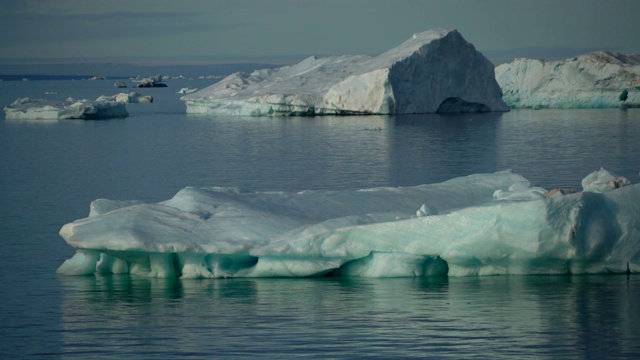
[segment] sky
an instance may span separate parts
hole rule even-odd
[[[31,60],[49,58],[75,58],[102,59],[142,57],[180,61],[194,61],[203,59],[284,58],[293,56],[353,54],[375,55],[400,44],[414,33],[433,28],[455,28],[480,51],[500,51],[523,48],[558,48],[618,50],[628,53],[640,53],[640,1],[634,0],[277,0],[1,0],[0,5],[0,59]]]

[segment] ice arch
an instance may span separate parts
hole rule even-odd
[[[491,108],[484,104],[476,102],[468,102],[458,97],[449,97],[442,101],[435,113],[456,113],[479,112],[491,112]]]

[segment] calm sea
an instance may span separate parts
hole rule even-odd
[[[63,224],[88,215],[90,201],[99,198],[153,201],[168,199],[185,186],[235,186],[248,190],[352,189],[383,186],[407,186],[437,182],[468,174],[512,169],[542,187],[580,187],[580,179],[601,166],[636,183],[640,181],[640,109],[515,111],[499,114],[292,118],[236,118],[187,115],[177,92],[182,86],[205,87],[209,81],[168,80],[169,88],[138,89],[156,98],[154,104],[128,104],[129,118],[103,121],[0,121],[0,358],[286,358],[363,358],[638,359],[640,352],[640,276],[510,276],[454,278],[348,279],[224,279],[202,280],[152,279],[124,276],[57,277],[55,269],[75,252],[56,234]],[[112,81],[50,81],[0,82],[0,105],[6,105],[19,97],[62,99],[117,94]]]

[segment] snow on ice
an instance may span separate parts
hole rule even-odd
[[[171,199],[158,203],[99,199],[92,203],[89,217],[64,225],[59,234],[77,251],[75,255],[60,266],[57,272],[69,275],[82,275],[98,273],[123,273],[151,277],[207,278],[216,277],[296,277],[319,276],[394,277],[493,275],[498,274],[571,274],[640,272],[640,185],[631,185],[628,180],[601,169],[582,179],[583,191],[553,189],[549,191],[533,186],[523,177],[508,171],[455,178],[442,183],[398,188],[385,187],[350,191],[246,192],[233,188],[184,188]]]
[[[415,34],[411,38],[395,48],[375,57],[349,55],[321,58],[310,57],[297,64],[274,69],[259,70],[250,74],[236,73],[207,88],[181,98],[186,104],[188,113],[264,116],[281,115],[405,114],[412,113],[504,111],[510,110],[501,99],[502,93],[495,79],[493,64],[480,53],[455,30],[438,29]]]

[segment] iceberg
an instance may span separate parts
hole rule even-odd
[[[627,55],[615,52],[600,51],[560,61],[550,61],[520,58],[510,63],[497,66],[495,70],[496,78],[504,93],[503,99],[511,108],[595,108],[640,107],[640,55]]]
[[[132,80],[138,82],[134,87],[138,88],[159,87],[167,87],[167,85],[161,81],[163,81],[163,76],[161,75],[157,75],[146,78],[137,78]]]
[[[122,118],[128,116],[124,103],[118,102],[112,99],[103,98],[99,98],[95,100],[76,100],[70,97],[65,101],[59,102],[40,99],[32,99],[27,97],[18,99],[8,106],[4,106],[5,115],[5,119],[24,120],[67,119],[93,119]]]
[[[115,96],[115,101],[125,103],[149,103],[153,102],[153,97],[149,95],[145,95],[137,92],[130,92],[128,93],[120,93]]]
[[[96,100],[114,101],[124,103],[149,103],[153,102],[153,97],[149,95],[145,95],[137,92],[124,92],[111,96],[101,96]]]
[[[176,93],[181,94],[189,94],[197,91],[198,90],[197,88],[187,87],[183,87]]]
[[[66,275],[85,275],[97,273],[189,278],[348,276],[355,277],[396,277],[554,274],[640,273],[640,186],[621,181],[618,186],[608,188],[596,185],[620,178],[602,169],[584,178],[582,192],[547,191],[531,185],[527,179],[510,171],[465,176],[434,184],[395,188],[391,187],[335,191],[267,192],[244,192],[236,188],[204,187],[186,187],[169,200],[157,203],[100,199],[92,202],[89,216],[64,225],[59,233],[77,252],[59,267],[58,273]]]
[[[408,114],[417,113],[506,111],[510,110],[503,101],[501,91],[495,79],[493,64],[479,52],[455,30],[438,29],[415,34],[402,44],[377,56],[349,55],[320,58],[312,56],[297,64],[278,68],[257,70],[250,74],[242,73],[232,74],[213,85],[194,93],[181,97],[189,113],[258,116],[289,115],[303,116],[324,115]]]
[[[590,174],[583,179],[581,183],[584,190],[585,191],[600,193],[606,192],[625,186],[632,184],[627,178],[621,176],[617,176],[611,173],[605,169],[601,168],[601,169]]]

